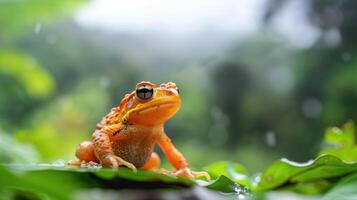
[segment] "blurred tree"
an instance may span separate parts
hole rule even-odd
[[[2,91],[0,94],[0,126],[4,128],[11,128],[12,125],[18,125],[28,116],[25,114],[37,107],[37,103],[52,94],[55,84],[51,75],[41,67],[30,57],[15,51],[4,51],[0,51],[0,91]]]
[[[65,14],[77,6],[83,1],[66,1],[23,1],[9,2],[11,1],[0,2],[0,45],[0,91],[0,126],[8,130],[11,130],[21,125],[24,120],[34,109],[39,107],[41,102],[43,103],[53,93],[55,86],[55,82],[53,78],[35,58],[29,55],[24,51],[20,49],[17,43],[23,34],[30,32],[36,34],[40,32],[42,25],[52,19]]]
[[[268,2],[264,23],[258,32],[234,43],[225,51],[217,52],[213,62],[209,59],[205,60],[200,51],[192,52],[201,45],[194,43],[195,48],[181,44],[187,51],[166,50],[167,44],[146,32],[138,34],[124,33],[109,33],[83,27],[71,18],[61,18],[83,1],[31,1],[10,3],[6,2],[0,7],[0,45],[0,126],[8,132],[16,132],[17,139],[35,144],[41,151],[41,156],[48,161],[59,158],[73,158],[73,149],[80,140],[89,137],[95,124],[112,107],[117,105],[124,95],[132,90],[136,82],[143,80],[149,80],[157,83],[171,81],[178,82],[183,100],[182,109],[166,126],[168,132],[190,157],[193,162],[203,165],[209,160],[221,159],[246,160],[258,166],[267,159],[267,155],[285,156],[295,160],[306,160],[315,154],[324,127],[334,124],[339,124],[349,118],[356,119],[356,63],[354,56],[356,52],[355,41],[355,3],[351,1],[306,1],[310,9],[310,19],[321,33],[319,40],[309,49],[296,49],[286,44],[277,33],[271,31],[270,23],[289,1],[273,0]],[[202,159],[207,153],[211,154],[209,159]],[[331,37],[336,39],[331,47]],[[53,149],[58,146],[63,149]]]
[[[52,0],[43,1],[33,0],[28,1],[2,1],[0,8],[0,34],[1,32],[0,42],[4,42],[8,44],[13,44],[14,39],[29,31],[39,32],[40,30],[35,29],[40,29],[43,24],[48,22],[61,16],[66,15],[79,5],[86,1],[84,0],[64,0],[60,1]]]
[[[80,4],[82,0],[74,1],[70,0],[60,1],[54,1],[10,1],[0,2],[0,92],[0,127],[10,133],[14,132],[27,123],[27,121],[36,110],[43,106],[50,96],[54,94],[55,84],[53,77],[38,60],[30,55],[19,46],[17,42],[26,34],[30,33],[37,34],[41,32],[42,26],[54,19],[67,14]],[[9,152],[9,157],[13,156],[16,162],[17,153],[23,148],[14,141],[7,139],[3,133],[0,133],[4,140],[9,142],[9,145],[3,147]],[[23,155],[19,155],[19,157],[28,155],[28,160],[34,161],[39,159],[29,155],[33,152],[29,146],[27,152],[23,151]],[[10,143],[14,144],[12,149]]]
[[[296,144],[295,148],[290,142],[283,143],[281,151],[290,152],[289,157],[298,160],[305,160],[312,156],[316,150],[323,132],[323,128],[335,124],[341,124],[347,119],[356,119],[357,116],[355,111],[357,96],[356,78],[351,78],[356,76],[357,62],[353,59],[357,49],[355,45],[357,28],[355,22],[357,19],[357,6],[356,2],[351,0],[339,1],[319,1],[306,1],[310,7],[310,20],[321,32],[319,40],[311,48],[301,51],[295,52],[295,61],[294,66],[297,76],[296,86],[294,90],[293,101],[291,105],[297,108],[302,108],[288,115],[276,129],[284,132],[290,136],[286,138]],[[284,6],[288,1],[279,1],[270,1],[265,16],[265,23],[269,24]],[[303,151],[308,151],[303,153],[292,150],[300,146],[306,146]],[[305,138],[306,130],[313,134],[308,135],[309,140]],[[286,125],[285,129],[282,124]]]
[[[245,69],[246,67],[240,64],[232,63],[224,63],[219,66],[213,72],[213,82],[212,84],[214,87],[211,92],[214,93],[214,101],[213,105],[217,107],[222,110],[223,114],[227,116],[229,120],[227,125],[228,131],[227,143],[229,147],[234,148],[238,141],[238,140],[242,138],[243,125],[243,116],[242,118],[243,110],[242,108],[243,104],[243,99],[246,95],[246,93],[249,88],[249,74]],[[223,134],[221,133],[215,133],[218,134]]]

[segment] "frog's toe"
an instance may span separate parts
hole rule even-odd
[[[115,156],[115,157],[117,161],[119,166],[125,166],[132,170],[132,171],[136,172],[137,170],[135,166],[131,163],[126,161],[119,157]]]
[[[117,156],[113,155],[112,154],[109,158],[111,165],[112,168],[117,168],[121,166],[124,166],[130,169],[135,172],[137,171],[136,167],[131,163],[126,161],[123,159]]]
[[[77,160],[71,160],[67,162],[67,165],[73,167],[80,167],[81,163],[81,161]]]
[[[176,176],[174,171],[165,169],[163,168],[157,169],[159,168],[154,168],[156,169],[151,169],[150,171],[160,174],[162,174],[170,176]]]
[[[205,177],[206,179],[206,180],[210,181],[211,179],[210,175],[206,172],[203,171],[199,172],[193,171],[191,172],[192,174],[195,178],[196,179],[200,177]]]
[[[196,179],[200,177],[204,177],[209,181],[211,179],[209,174],[206,172],[200,172],[192,171],[188,168],[184,168],[182,169],[181,169],[175,172],[175,175],[179,177],[183,177],[192,179]]]
[[[119,167],[119,163],[118,162],[114,156],[108,156],[108,158],[106,159],[109,163],[109,167],[114,168],[118,168]],[[105,164],[106,166],[108,165],[106,164]]]

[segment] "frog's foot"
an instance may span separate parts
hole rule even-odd
[[[192,179],[196,179],[200,177],[204,177],[209,181],[211,180],[210,175],[206,172],[202,171],[202,172],[191,171],[187,166],[186,168],[180,169],[175,172],[174,173],[175,176],[179,177],[183,177]]]
[[[196,179],[199,177],[205,177],[207,181],[210,181],[211,179],[210,175],[206,172],[204,171],[193,171],[191,172],[195,178]]]
[[[89,162],[87,161],[81,160],[83,161],[77,160],[71,160],[67,162],[67,165],[73,167],[87,168],[94,167],[101,167],[101,165],[100,164],[96,162],[90,161]]]
[[[206,172],[200,172],[192,171],[188,168],[184,168],[176,171],[172,171],[165,169],[159,169],[155,171],[155,172],[164,174],[172,176],[183,177],[185,178],[196,179],[200,177],[204,177],[209,181],[211,180],[210,175]]]
[[[81,165],[81,161],[77,160],[71,160],[67,162],[67,165],[73,167],[80,167]]]
[[[141,169],[155,172],[157,171],[159,167],[161,162],[160,163],[160,159],[157,153],[153,152],[151,155],[151,156],[147,162],[146,162],[144,166],[141,167]]]
[[[113,155],[109,155],[102,161],[102,165],[106,167],[111,167],[116,169],[117,168],[120,166],[125,166],[132,170],[132,171],[136,172],[137,170],[135,166],[132,163],[128,162],[121,158],[117,156]]]

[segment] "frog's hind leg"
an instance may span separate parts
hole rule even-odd
[[[77,167],[81,166],[82,163],[86,163],[93,162],[98,163],[98,159],[96,158],[94,150],[94,146],[92,142],[88,141],[84,141],[79,144],[76,150],[75,156],[80,160],[73,160],[68,162],[68,165],[73,166],[77,166]]]
[[[160,163],[160,159],[157,153],[153,152],[151,155],[151,156],[144,166],[140,168],[146,170],[154,171],[158,170],[159,167],[161,162]]]
[[[94,162],[98,162],[98,160],[95,155],[94,146],[92,142],[90,141],[82,141],[78,146],[75,154],[77,158],[81,161],[83,161],[90,162],[90,161]]]

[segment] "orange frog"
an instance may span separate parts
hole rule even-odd
[[[178,89],[175,83],[169,82],[158,87],[154,84],[149,82],[144,81],[136,84],[136,90],[131,93],[126,95],[118,107],[112,109],[110,113],[105,116],[97,126],[92,136],[92,142],[86,141],[80,143],[76,151],[76,157],[81,161],[76,163],[91,162],[101,163],[103,167],[117,168],[122,165],[127,167],[135,171],[137,168],[155,171],[182,177],[193,178],[204,176],[209,179],[208,173],[191,171],[185,158],[174,146],[170,139],[164,131],[164,123],[174,115],[179,110],[181,102]],[[157,154],[153,151],[155,144],[158,144],[167,158],[176,170],[172,172],[163,169],[159,170],[160,160]],[[75,165],[73,161],[69,164]]]

